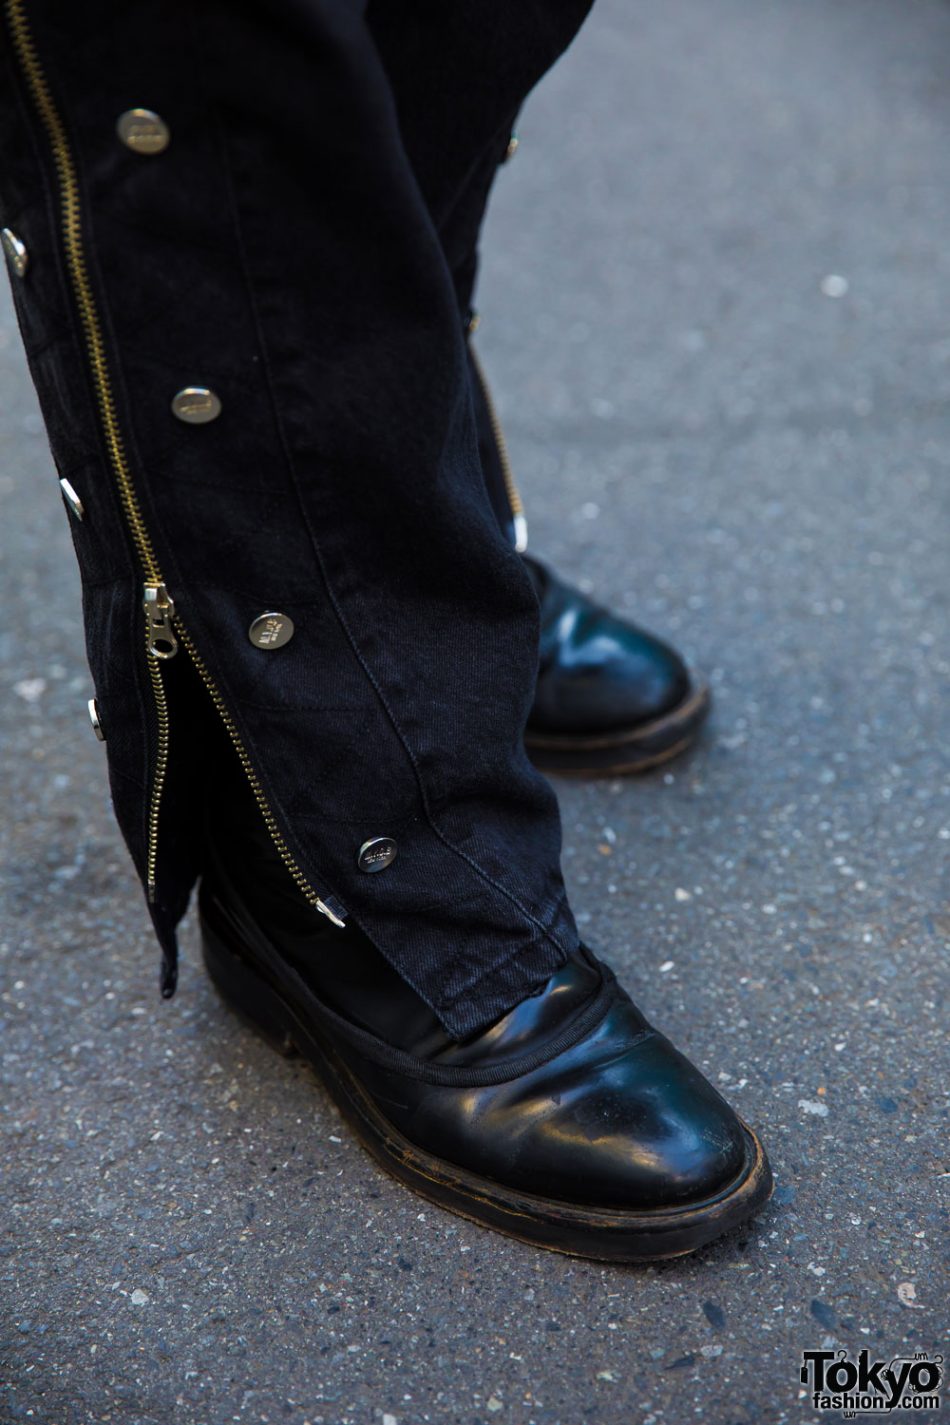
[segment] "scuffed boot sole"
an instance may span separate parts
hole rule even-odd
[[[683,1255],[701,1247],[740,1224],[766,1202],[772,1191],[772,1174],[758,1138],[746,1125],[746,1160],[741,1174],[713,1199],[663,1211],[630,1212],[577,1205],[522,1192],[444,1161],[411,1142],[388,1121],[321,1033],[304,1024],[286,999],[202,917],[203,955],[209,975],[224,1000],[285,1056],[300,1054],[308,1061],[360,1142],[388,1173],[439,1207],[534,1246],[563,1253],[619,1263],[645,1262]]]
[[[699,685],[681,704],[651,722],[623,731],[593,736],[525,733],[525,746],[531,760],[539,769],[550,774],[584,776],[616,776],[643,773],[680,755],[695,741],[711,707],[711,695],[707,685]]]

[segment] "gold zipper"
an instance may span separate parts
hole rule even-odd
[[[527,547],[527,522],[523,503],[515,480],[505,437],[484,370],[472,343],[470,343],[470,352],[474,369],[483,395],[498,454],[514,528],[516,552],[523,553]]]
[[[147,865],[147,898],[150,903],[155,902],[157,891],[157,867],[159,822],[162,793],[167,772],[170,737],[168,705],[159,664],[147,651],[147,664],[155,702],[158,730],[158,742],[148,812]]]
[[[104,344],[90,286],[82,245],[79,188],[65,130],[54,104],[36,52],[22,0],[7,0],[7,11],[16,50],[34,101],[50,141],[60,188],[63,230],[68,268],[78,305],[111,463],[119,484],[122,502],[143,567],[149,580],[158,584],[162,581],[133,487],[116,414]]]
[[[133,486],[117,416],[102,333],[91,290],[82,243],[81,216],[78,181],[63,124],[52,98],[38,58],[22,0],[8,0],[7,11],[14,44],[36,107],[50,142],[60,190],[62,227],[67,265],[77,305],[110,462],[118,484],[121,502],[146,579],[145,595],[164,586]],[[150,676],[154,694],[158,733],[156,760],[148,812],[147,891],[149,900],[154,900],[159,810],[168,761],[169,741],[169,717],[164,687],[152,653],[152,631],[147,618],[146,629]],[[172,636],[165,657],[173,656],[175,650]]]
[[[64,126],[54,103],[35,46],[23,0],[6,0],[6,11],[16,53],[38,113],[50,141],[60,192],[62,227],[68,272],[77,304],[105,440],[122,505],[145,578],[143,593],[147,660],[156,709],[158,741],[148,813],[146,873],[148,900],[155,900],[161,798],[167,774],[170,737],[168,704],[161,673],[161,663],[178,653],[176,628],[209,692],[231,738],[274,843],[290,874],[310,904],[341,928],[345,922],[329,908],[307,881],[284,841],[230,713],[190,638],[176,618],[173,600],[167,591],[136,495],[119,424],[104,341],[83,250],[79,183]]]

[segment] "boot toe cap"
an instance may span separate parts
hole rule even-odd
[[[549,1199],[589,1208],[633,1212],[664,1212],[707,1201],[728,1190],[747,1168],[754,1146],[750,1133],[709,1082],[669,1041],[652,1030],[637,1031],[631,1019],[635,1011],[629,1001],[614,1008],[594,1035],[526,1079],[473,1094],[466,1115],[453,1126],[461,1135],[450,1147],[449,1156],[513,1188]]]
[[[539,673],[536,699],[530,722],[535,731],[565,734],[592,734],[618,731],[652,723],[682,705],[692,692],[692,681],[686,663],[672,647],[653,635],[605,612],[593,611],[577,621],[569,632],[565,627]]]
[[[661,717],[683,703],[691,692],[691,678],[685,663],[676,651],[660,640],[644,632],[635,639],[629,638],[617,661],[614,679],[618,683],[615,717],[627,716],[631,721],[647,723]],[[622,701],[626,705],[622,712],[619,705]]]
[[[741,1175],[749,1159],[750,1138],[737,1116],[702,1075],[661,1036],[655,1035],[589,1087],[568,1110],[572,1130],[563,1122],[553,1142],[575,1141],[573,1162],[568,1151],[562,1155],[562,1173],[571,1184],[570,1195],[593,1206],[634,1210],[669,1210],[713,1199]],[[553,1153],[549,1165],[549,1185],[558,1175]]]

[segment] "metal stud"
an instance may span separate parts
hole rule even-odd
[[[509,138],[502,162],[507,162],[513,158],[519,147],[520,143],[518,135],[513,131]]]
[[[156,113],[146,108],[133,108],[122,113],[119,117],[116,125],[118,136],[124,144],[138,154],[149,156],[162,152],[170,143],[170,133],[167,123]]]
[[[294,622],[285,614],[278,612],[266,612],[254,619],[248,630],[249,639],[255,647],[266,650],[272,650],[282,647],[290,641],[294,632]]]
[[[71,513],[77,520],[82,521],[85,514],[84,505],[74,488],[68,480],[64,478],[59,481],[62,494]]]
[[[9,228],[3,228],[0,232],[0,239],[4,252],[15,275],[21,279],[25,276],[29,263],[29,256],[26,246],[18,236]]]
[[[106,737],[99,716],[96,698],[88,699],[87,708],[90,721],[96,737],[99,741],[105,741]]]
[[[171,407],[174,415],[181,421],[191,424],[205,424],[214,420],[221,414],[222,404],[216,393],[208,388],[196,387],[186,387],[177,393],[172,400]]]
[[[395,860],[398,850],[396,842],[391,837],[381,836],[369,839],[359,848],[357,859],[359,870],[369,873],[376,873],[385,869]]]

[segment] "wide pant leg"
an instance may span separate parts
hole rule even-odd
[[[454,10],[462,37],[484,36],[480,62],[504,61],[504,4],[440,6],[405,30],[342,0],[204,4],[6,0],[0,102],[0,200],[19,319],[60,476],[79,500],[72,527],[83,580],[87,641],[118,817],[144,883],[165,953],[164,991],[174,988],[175,929],[202,863],[196,817],[206,769],[204,715],[210,709],[235,747],[287,866],[316,910],[358,922],[457,1035],[486,1024],[562,961],[577,941],[560,876],[557,805],[521,749],[537,659],[537,609],[529,579],[496,524],[481,475],[458,301],[420,165],[409,160],[389,74],[444,35],[445,113],[466,85],[448,145],[481,151],[579,23],[585,4],[517,7],[516,73],[474,71],[445,16]],[[360,869],[360,845],[380,835],[396,842],[397,857],[378,875]]]

